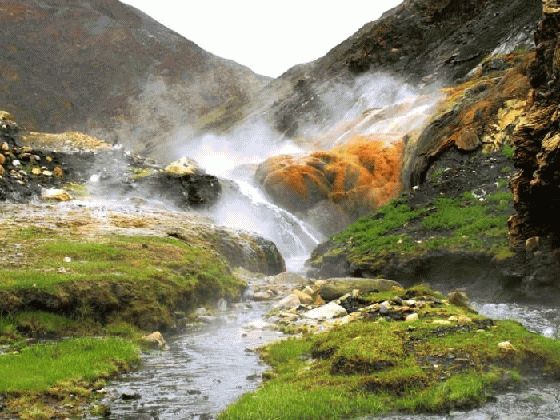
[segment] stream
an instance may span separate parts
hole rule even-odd
[[[113,419],[213,419],[224,409],[242,395],[257,388],[261,382],[261,375],[267,369],[253,349],[280,338],[282,334],[267,328],[265,317],[273,302],[251,302],[231,305],[214,316],[204,317],[205,323],[188,325],[186,331],[170,339],[168,350],[147,352],[142,356],[142,370],[125,375],[107,387],[107,394],[103,402],[109,406]],[[213,219],[216,224],[254,232],[274,241],[286,259],[288,271],[304,272],[304,264],[314,247],[325,239],[303,221],[272,203],[252,182],[253,167],[240,165],[233,168],[223,164],[218,174],[225,179],[225,187],[218,205],[202,214]],[[520,392],[504,393],[482,408],[470,412],[452,413],[448,416],[400,415],[386,417],[397,420],[414,419],[455,419],[486,420],[507,418],[511,420],[532,419],[560,419],[560,384],[542,383]],[[536,305],[501,303],[472,303],[475,309],[492,319],[511,319],[519,321],[529,329],[545,336],[559,338],[560,314],[555,308]],[[139,396],[134,400],[122,400],[122,394]]]

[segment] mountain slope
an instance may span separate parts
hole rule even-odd
[[[52,131],[110,129],[116,128],[120,142],[134,136],[134,142],[147,144],[149,148],[155,146],[153,137],[170,131],[174,127],[193,123],[199,118],[220,106],[236,108],[245,103],[267,83],[267,79],[238,64],[214,56],[139,11],[116,0],[77,1],[55,0],[3,0],[0,5],[0,42],[2,46],[2,58],[0,62],[0,98],[3,107],[14,114],[26,128]]]
[[[377,72],[391,73],[413,84],[426,85],[430,84],[445,85],[462,79],[491,54],[501,54],[532,47],[532,36],[541,11],[541,0],[467,0],[458,2],[454,0],[405,0],[402,4],[384,14],[381,18],[366,25],[323,57],[311,63],[295,66],[270,84],[261,94],[258,101],[252,105],[252,112],[260,114],[266,108],[269,120],[279,131],[289,136],[306,135],[306,129],[310,126],[325,126],[340,117],[332,112],[330,104],[322,98],[335,89],[352,89],[352,84],[358,77],[367,77]]]

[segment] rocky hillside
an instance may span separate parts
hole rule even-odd
[[[442,287],[468,287],[472,294],[480,293],[486,297],[502,293],[504,285],[510,293],[546,297],[557,296],[560,265],[558,254],[559,232],[557,219],[559,195],[557,120],[558,99],[557,38],[560,27],[559,20],[560,4],[545,1],[544,16],[535,35],[536,52],[519,48],[506,54],[490,54],[467,76],[443,89],[445,96],[429,123],[418,137],[407,142],[403,167],[404,195],[396,201],[352,225],[317,249],[311,261],[316,273],[322,275],[387,276],[405,282],[427,281]],[[513,187],[513,196],[509,190],[508,183]]]
[[[293,67],[270,85],[253,108],[270,107],[268,117],[278,130],[289,135],[304,135],[308,126],[326,126],[339,116],[333,115],[331,105],[323,98],[335,85],[350,88],[357,77],[370,75],[380,71],[398,75],[401,79],[424,84],[436,83],[442,85],[462,79],[490,55],[510,53],[516,49],[526,49],[532,47],[532,33],[540,16],[541,4],[540,0],[472,0],[457,2],[453,0],[405,0],[402,4],[384,14],[381,18],[366,25],[348,39],[334,48],[325,56],[311,63]]]
[[[2,46],[2,58],[0,62],[0,94],[3,108],[17,116],[20,123],[30,130],[60,131],[71,130],[111,133],[115,140],[144,146],[149,152],[170,139],[164,137],[178,127],[188,125],[221,107],[234,109],[231,118],[238,118],[237,109],[251,99],[266,83],[266,79],[235,63],[214,56],[135,9],[116,0],[83,1],[45,0],[7,0],[0,3],[0,42]]]

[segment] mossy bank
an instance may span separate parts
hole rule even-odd
[[[443,296],[423,287],[395,290],[391,299],[386,292],[367,294],[352,302],[356,310],[361,310],[363,315],[360,320],[336,327],[327,332],[290,339],[273,344],[262,350],[262,356],[272,367],[263,386],[255,392],[244,396],[221,415],[221,419],[312,419],[349,418],[398,412],[415,413],[444,413],[451,410],[477,407],[502,390],[523,387],[526,381],[560,380],[560,342],[531,333],[515,322],[486,319],[468,308],[451,304]],[[380,316],[379,305],[390,308],[387,316]],[[404,312],[416,315],[407,318],[390,316]]]
[[[146,346],[145,336],[155,331],[172,334],[185,326],[190,312],[201,306],[212,306],[220,299],[237,300],[246,286],[245,282],[234,275],[229,261],[234,257],[242,264],[255,264],[274,271],[275,267],[267,266],[271,249],[267,241],[220,231],[192,215],[142,212],[134,216],[116,211],[99,220],[94,210],[77,207],[5,205],[1,247],[0,293],[0,418],[61,418],[81,415],[87,403],[102,397],[102,389],[107,379],[138,366],[140,350]],[[221,238],[230,245],[226,256],[213,244]],[[107,413],[107,407],[95,402],[89,405],[98,414]]]

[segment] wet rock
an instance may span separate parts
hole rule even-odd
[[[166,345],[166,342],[163,336],[160,332],[154,332],[150,334],[142,337],[142,342],[153,348],[163,349]]]
[[[129,391],[126,391],[121,394],[121,399],[124,401],[130,401],[139,400],[143,397],[138,393]]]
[[[318,293],[324,300],[329,301],[337,299],[346,294],[351,294],[356,289],[362,293],[377,292],[383,292],[393,290],[393,288],[401,288],[402,286],[398,283],[391,280],[379,279],[349,278],[334,278],[326,280],[326,282],[319,287]]]
[[[301,303],[299,299],[296,295],[292,294],[290,294],[282,299],[273,306],[274,309],[279,310],[287,310],[298,307]]]
[[[305,318],[317,320],[328,320],[342,316],[347,315],[347,311],[341,306],[333,302],[327,304],[304,313],[303,315]]]

